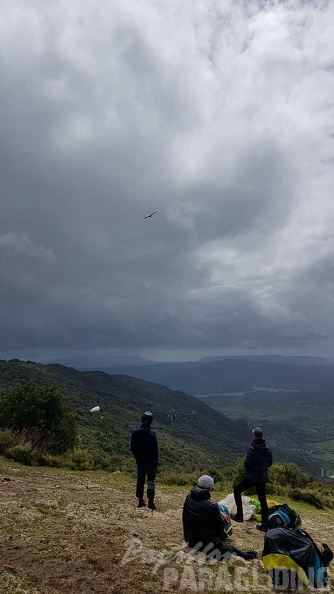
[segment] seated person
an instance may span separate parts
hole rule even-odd
[[[226,558],[233,554],[237,555],[246,560],[257,558],[257,551],[241,551],[230,545],[225,542],[227,537],[224,528],[228,519],[224,513],[219,510],[218,503],[210,500],[211,495],[214,485],[213,479],[207,475],[202,475],[198,480],[197,486],[193,487],[187,496],[184,504],[182,517],[184,534],[184,538],[190,548],[203,552],[208,555],[219,559]]]

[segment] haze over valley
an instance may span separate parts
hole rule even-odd
[[[244,420],[248,426],[261,425],[265,431],[269,443],[279,451],[280,459],[297,461],[304,469],[311,469],[318,478],[327,478],[334,475],[334,367],[333,360],[328,358],[267,356],[254,356],[210,358],[184,363],[151,363],[148,365],[111,367],[104,370],[113,373],[122,373],[166,385],[173,390],[179,390],[196,396],[203,402],[231,418]]]

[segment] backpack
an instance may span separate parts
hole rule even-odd
[[[227,506],[224,505],[220,503],[218,505],[219,511],[221,511],[228,517],[229,521],[228,523],[224,522],[224,532],[225,538],[232,535],[232,523],[229,510],[228,510]]]
[[[301,589],[305,586],[310,586],[316,588],[322,588],[327,586],[327,567],[334,555],[326,543],[322,545],[322,550],[320,550],[309,534],[303,530],[284,527],[280,527],[269,530],[266,534],[262,558],[263,564],[267,574],[271,577],[274,587],[281,590],[289,587],[293,589]]]
[[[298,528],[301,524],[301,518],[299,513],[291,508],[286,503],[282,503],[284,504],[274,505],[268,509],[268,524],[270,528],[283,527]]]

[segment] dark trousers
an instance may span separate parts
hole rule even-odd
[[[247,490],[252,487],[255,487],[261,507],[262,515],[262,524],[267,526],[268,522],[268,504],[267,506],[265,487],[266,484],[262,482],[256,482],[249,479],[245,477],[236,486],[233,491],[236,505],[237,509],[237,517],[243,518],[242,498],[241,495],[243,491]]]
[[[192,547],[193,551],[200,551],[204,552],[207,556],[211,557],[217,560],[228,560],[233,553],[244,558],[246,557],[246,553],[237,549],[232,545],[227,544],[223,539],[214,543],[209,543],[205,545],[198,543],[202,546],[195,545],[197,546]]]
[[[147,497],[150,501],[154,501],[155,489],[156,467],[151,465],[137,463],[137,474],[136,497],[142,500],[144,493],[144,489],[146,477],[147,477]]]

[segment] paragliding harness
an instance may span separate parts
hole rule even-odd
[[[327,569],[329,563],[333,558],[333,553],[327,544],[322,543],[322,550],[320,550],[309,534],[305,531],[297,528],[281,527],[270,529],[266,534],[262,558],[263,564],[267,574],[271,577],[274,587],[280,590],[293,589],[303,589],[304,586],[310,586],[316,588],[321,588],[326,587],[328,582]]]
[[[268,524],[270,528],[283,527],[298,528],[301,524],[301,519],[300,514],[296,511],[292,509],[285,503],[281,504],[275,505],[268,509]]]

